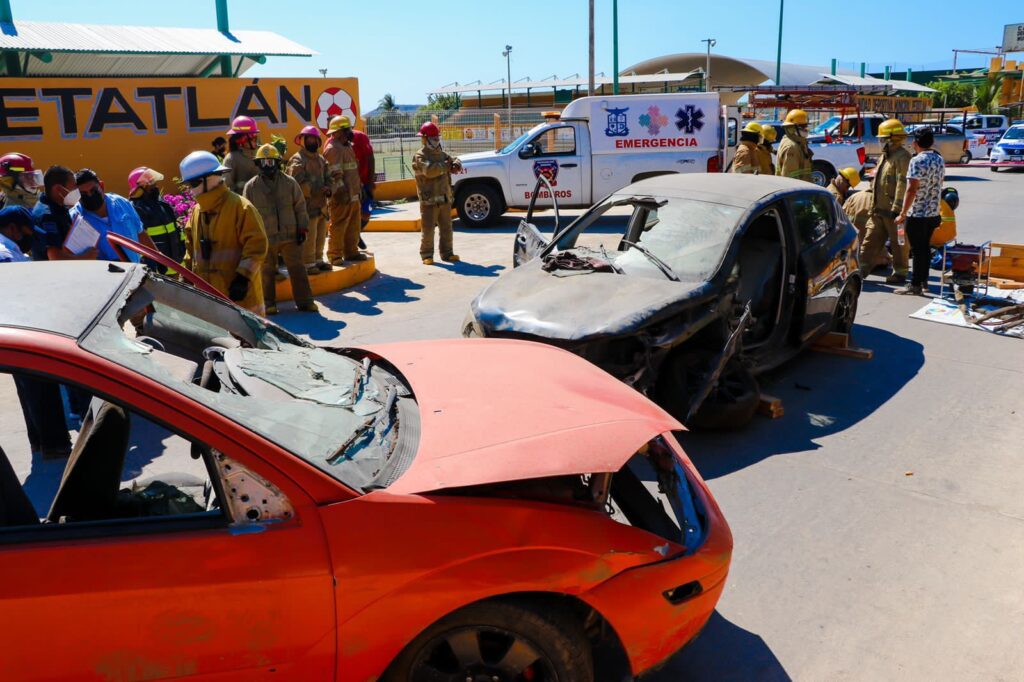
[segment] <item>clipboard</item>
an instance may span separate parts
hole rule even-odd
[[[79,255],[92,248],[96,247],[100,237],[100,233],[94,228],[79,214],[73,222],[63,245],[68,251],[75,255]]]

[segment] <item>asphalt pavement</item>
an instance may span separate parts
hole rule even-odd
[[[894,295],[878,276],[871,277],[861,298],[854,342],[875,352],[869,361],[808,352],[763,379],[764,389],[783,400],[786,415],[774,421],[760,416],[740,433],[684,434],[681,439],[728,517],[736,542],[731,574],[719,607],[701,636],[650,680],[1019,680],[1024,669],[1024,583],[1020,580],[1024,551],[1024,342],[908,318],[925,300]],[[475,293],[509,268],[517,216],[507,216],[499,228],[456,230],[455,245],[464,262],[423,267],[418,258],[418,234],[366,234],[381,272],[356,290],[322,299],[324,320],[287,312],[278,319],[319,342],[355,345],[456,336]],[[959,190],[958,231],[962,240],[1024,242],[1024,172],[991,173],[987,168],[949,169],[947,184]],[[539,220],[550,231],[551,216]]]
[[[1020,581],[1024,544],[1024,342],[908,318],[926,302],[922,298],[897,296],[874,275],[861,296],[854,341],[875,351],[871,361],[808,352],[762,379],[764,390],[784,400],[785,416],[774,421],[760,416],[743,431],[717,434],[686,433],[680,438],[723,509],[736,539],[732,567],[724,596],[701,637],[649,680],[1018,680],[1024,667],[1024,581]],[[287,303],[277,321],[319,343],[357,345],[458,336],[472,297],[510,267],[517,216],[509,216],[495,229],[456,229],[455,246],[463,262],[423,267],[418,256],[418,233],[368,233],[365,237],[381,272],[357,288],[320,299],[323,316],[296,313]],[[986,168],[950,169],[947,184],[960,190],[959,229],[962,240],[1024,242],[1024,172],[992,173]],[[0,435],[6,443],[24,428],[15,418],[0,420]],[[603,224],[612,231],[623,218],[610,215]],[[538,222],[549,232],[554,220],[546,214]]]

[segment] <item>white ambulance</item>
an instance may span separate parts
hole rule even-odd
[[[462,171],[453,177],[456,208],[463,225],[480,226],[491,224],[509,208],[527,208],[540,174],[546,175],[561,207],[590,207],[595,201],[638,180],[665,174],[695,172],[717,172],[728,165],[736,141],[724,139],[723,132],[727,127],[733,137],[736,125],[728,126],[717,93],[679,93],[669,94],[584,97],[571,102],[556,121],[539,124],[501,150],[461,155]],[[551,197],[546,189],[537,198],[538,206],[551,205]]]

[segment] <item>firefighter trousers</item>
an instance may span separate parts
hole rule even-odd
[[[264,303],[268,306],[276,304],[276,273],[279,254],[283,259],[289,275],[293,292],[293,297],[297,306],[313,303],[313,296],[302,256],[302,247],[291,239],[278,242],[271,238],[268,248],[267,254],[262,266],[262,282]]]
[[[302,246],[302,260],[308,266],[313,265],[324,260],[324,252],[327,236],[327,220],[318,209],[315,214],[309,216],[308,230],[306,239]]]
[[[438,232],[438,249],[442,260],[453,256],[453,233],[451,213],[452,208],[450,203],[436,204],[420,203],[421,217],[421,236],[420,255],[422,259],[432,258],[434,251],[434,239],[435,227]]]
[[[909,244],[905,242],[901,247],[898,241],[898,232],[895,219],[873,212],[867,223],[865,236],[860,251],[860,260],[862,271],[870,272],[872,268],[887,261],[884,252],[887,239],[893,260],[893,270],[895,274],[907,275],[909,271],[908,261],[909,253]]]
[[[359,201],[350,201],[346,203],[338,203],[331,200],[330,205],[330,222],[327,247],[328,260],[332,262],[337,259],[347,259],[359,253],[358,242],[359,244],[361,218]]]

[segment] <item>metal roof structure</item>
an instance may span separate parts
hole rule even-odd
[[[623,75],[618,78],[620,85],[646,84],[674,82],[682,82],[698,76],[704,72],[699,68],[681,73],[664,72],[640,75]],[[566,78],[552,78],[540,80],[523,79],[512,83],[511,90],[522,90],[542,88],[563,88],[588,87],[589,79],[573,76]],[[448,94],[472,92],[505,91],[508,87],[505,78],[486,84],[479,82],[464,84],[454,83],[431,91],[427,94]],[[602,75],[595,77],[595,86],[613,85],[613,78]]]
[[[9,55],[16,54],[22,67],[20,76],[207,76],[220,66],[222,56],[230,56],[235,76],[257,63],[262,63],[267,56],[312,57],[315,52],[278,34],[268,31],[220,31],[216,29],[110,25],[25,21],[0,21],[0,50]]]
[[[887,80],[869,76],[865,77],[822,73],[819,82],[824,83],[837,83],[866,90],[872,90],[877,89],[881,94],[886,91],[895,92],[905,92],[928,93],[937,92],[932,88],[911,81],[892,79]]]

